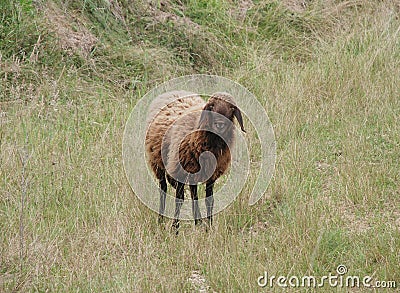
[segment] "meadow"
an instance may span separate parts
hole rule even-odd
[[[15,0],[0,3],[0,292],[282,292],[279,286],[261,288],[256,282],[263,274],[291,277],[336,275],[338,266],[345,265],[349,276],[371,276],[374,285],[380,280],[398,288],[331,287],[327,284],[320,288],[288,286],[288,292],[396,292],[400,286],[400,8],[398,1],[320,0],[298,1],[204,0],[154,1],[105,0],[47,1]],[[214,217],[214,228],[208,232],[196,228],[192,222],[184,222],[178,236],[157,224],[157,214],[143,205],[133,192],[126,178],[122,160],[122,145],[125,123],[138,100],[156,85],[175,77],[198,73],[220,75],[240,83],[255,95],[266,110],[274,128],[277,146],[276,168],[271,182],[262,200],[252,207],[247,204],[249,188],[245,188],[232,205]]]

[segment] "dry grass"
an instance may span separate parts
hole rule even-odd
[[[306,20],[320,13],[324,19],[318,28],[318,18],[312,18],[315,31],[298,37],[308,47],[284,46],[291,49],[289,56],[270,49],[286,38],[265,40],[250,37],[257,28],[239,18],[236,22],[249,28],[237,28],[238,40],[228,51],[238,48],[241,59],[229,59],[230,65],[223,68],[224,60],[212,59],[208,71],[222,74],[247,86],[265,107],[274,125],[278,151],[275,175],[264,199],[256,206],[248,207],[246,190],[235,203],[215,218],[214,229],[208,233],[194,227],[192,223],[183,223],[179,237],[157,225],[156,214],[148,210],[133,194],[126,180],[122,164],[121,147],[125,123],[135,103],[153,84],[183,72],[193,72],[193,68],[171,48],[153,43],[142,44],[104,43],[105,50],[76,61],[75,55],[46,53],[51,41],[43,34],[38,60],[29,63],[30,54],[1,57],[1,91],[8,98],[0,100],[0,234],[0,291],[39,292],[106,292],[252,292],[262,290],[257,285],[257,279],[266,270],[269,274],[293,276],[313,275],[320,276],[334,273],[338,264],[345,264],[351,275],[371,275],[376,280],[400,280],[400,191],[399,187],[400,123],[400,75],[399,10],[389,1],[361,5],[359,1],[329,1],[325,6],[319,1],[309,1],[308,7],[298,14]],[[192,2],[183,11],[206,30],[210,19],[192,13]],[[120,16],[121,27],[130,26],[129,12],[114,5],[112,11]],[[341,292],[364,292],[356,288],[337,288]],[[26,168],[21,164],[21,155],[28,154]],[[235,5],[225,1],[226,11],[232,11]],[[252,17],[257,6],[248,10],[246,15]],[[317,291],[333,292],[326,286]],[[303,288],[292,288],[291,292],[302,292]],[[264,291],[281,291],[278,286]],[[24,196],[24,210],[21,209],[21,196]],[[42,56],[52,59],[46,64]],[[133,58],[121,58],[127,54]]]
[[[52,2],[48,2],[44,8],[43,13],[47,18],[49,30],[53,30],[57,37],[59,45],[63,51],[81,54],[87,58],[96,45],[98,41],[97,37],[92,34],[86,27],[79,18],[75,18],[60,9],[57,5]]]

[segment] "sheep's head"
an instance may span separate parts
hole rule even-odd
[[[217,135],[224,136],[232,131],[233,127],[233,120],[235,117],[240,126],[242,131],[245,132],[241,112],[237,106],[232,96],[227,93],[214,93],[211,97],[203,109],[200,119],[199,124],[199,128],[208,130],[217,134]]]

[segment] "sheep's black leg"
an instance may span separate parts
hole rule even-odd
[[[177,182],[176,193],[175,206],[174,221],[172,226],[175,230],[176,228],[176,234],[178,234],[179,224],[179,217],[180,211],[184,201],[184,184],[179,182]]]
[[[197,189],[197,185],[190,185],[190,189],[192,200],[192,211],[195,222],[195,225],[197,225],[201,223],[202,222],[201,218],[201,214],[198,201]]]
[[[165,177],[165,173],[164,171],[160,171],[159,177],[160,193],[159,215],[158,223],[159,222],[160,224],[163,223],[164,217],[166,198],[167,186],[167,182]]]
[[[213,190],[213,188],[214,182],[207,182],[206,185],[206,195],[205,202],[207,210],[207,217],[210,227],[212,223],[212,215],[214,203]]]

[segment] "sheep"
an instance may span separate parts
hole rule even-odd
[[[184,186],[189,184],[192,201],[192,209],[195,225],[202,223],[200,210],[198,205],[197,184],[205,183],[207,217],[209,227],[212,223],[212,215],[214,203],[213,188],[215,181],[226,172],[230,164],[231,158],[230,150],[234,140],[234,132],[233,121],[235,117],[244,133],[242,114],[231,95],[225,92],[218,92],[213,94],[206,103],[199,95],[185,91],[172,91],[159,96],[150,104],[147,121],[148,126],[145,141],[145,146],[149,164],[159,182],[160,192],[159,215],[159,223],[162,223],[165,210],[165,204],[167,188],[167,180],[176,191],[174,220],[172,226],[178,234],[180,210],[184,200]]]

